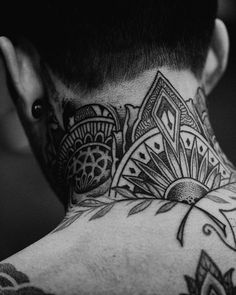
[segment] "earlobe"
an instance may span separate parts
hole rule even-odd
[[[223,75],[226,69],[228,61],[229,51],[229,38],[227,30],[225,24],[220,20],[216,18],[214,31],[213,36],[208,53],[208,54],[203,72],[202,79],[202,83],[204,87],[207,95],[211,92],[217,84]]]
[[[5,37],[0,37],[0,49],[2,53],[11,80],[15,90],[19,98],[19,104],[21,105],[22,111],[28,118],[32,118],[32,106],[35,101],[43,96],[43,85],[37,70],[37,59],[35,58],[36,54],[32,54],[32,48],[29,49],[30,45],[28,44],[24,44],[20,46],[15,47],[9,39]]]

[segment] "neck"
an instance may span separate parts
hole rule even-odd
[[[164,69],[160,72],[150,71],[145,73],[133,81],[124,82],[119,85],[110,85],[105,88],[83,98],[78,98],[74,91],[68,92],[57,80],[57,101],[62,101],[58,108],[63,111],[63,116],[57,116],[58,125],[55,129],[55,116],[53,121],[54,129],[50,131],[50,135],[53,140],[53,149],[57,155],[58,160],[54,168],[58,176],[57,180],[60,184],[69,201],[69,211],[79,208],[92,208],[108,202],[108,204],[131,198],[160,198],[181,201],[189,204],[197,201],[214,188],[220,187],[230,182],[233,174],[232,166],[221,151],[210,125],[205,100],[204,90],[200,86],[197,80],[188,72],[171,72]]]

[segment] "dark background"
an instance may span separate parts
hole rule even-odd
[[[209,100],[209,109],[211,121],[213,125],[215,132],[222,147],[225,152],[232,161],[236,164],[236,82],[236,14],[236,0],[222,0],[220,7],[220,17],[223,18],[227,26],[229,32],[230,38],[231,47],[228,68],[222,80],[210,96],[208,102]]]
[[[26,147],[26,152],[17,153],[14,151],[9,151],[6,142],[10,140],[3,121],[0,120],[0,234],[0,261],[41,238],[53,229],[60,221],[63,217],[63,209],[57,199],[48,186],[41,173],[30,151]],[[236,59],[236,0],[222,0],[220,3],[220,17],[224,19],[229,31],[231,42],[231,49],[229,63],[227,71],[221,82],[210,96],[208,101],[211,120],[219,141],[222,147],[231,160],[236,164]],[[0,89],[0,101],[9,94]],[[13,126],[13,129],[19,130]]]

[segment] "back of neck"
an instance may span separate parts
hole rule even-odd
[[[51,133],[53,148],[57,158],[53,168],[57,176],[57,181],[69,199],[69,211],[73,210],[78,207],[84,209],[102,206],[104,202],[109,203],[136,198],[156,198],[173,200],[190,204],[198,201],[214,188],[219,188],[230,182],[233,176],[233,167],[222,152],[216,140],[209,121],[204,91],[198,84],[197,80],[187,72],[171,72],[164,69],[162,72],[148,71],[134,81],[123,82],[119,85],[109,85],[105,89],[85,98],[78,98],[74,91],[63,97],[61,107],[63,111],[62,117],[53,119]],[[59,83],[58,92],[62,95],[64,91]],[[57,128],[54,127],[57,119]]]

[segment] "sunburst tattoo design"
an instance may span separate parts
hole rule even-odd
[[[159,198],[192,204],[203,197],[210,191],[230,183],[231,171],[216,153],[210,144],[210,140],[197,112],[191,114],[190,109],[194,110],[192,99],[186,103],[172,86],[160,75],[157,83],[153,85],[153,90],[146,98],[139,114],[133,130],[133,144],[122,160],[113,179],[112,187],[118,187],[125,186],[137,193],[149,194],[154,194]],[[206,134],[205,138],[200,134]]]
[[[205,99],[203,91],[199,89],[195,98],[185,101],[165,77],[158,72],[150,89],[143,101],[141,107],[126,105],[123,111],[118,110],[108,105],[92,104],[73,109],[68,99],[65,104],[64,126],[57,125],[56,136],[55,129],[49,131],[49,149],[55,151],[49,164],[54,163],[53,170],[57,172],[58,180],[62,187],[71,197],[71,207],[67,217],[57,230],[64,228],[86,212],[93,214],[91,219],[96,219],[105,215],[119,202],[128,202],[133,205],[128,214],[133,215],[141,212],[157,201],[159,207],[157,214],[168,212],[179,204],[190,207],[187,213],[183,218],[177,232],[177,238],[182,246],[184,242],[184,231],[187,220],[191,212],[194,208],[205,214],[210,221],[204,228],[204,233],[209,235],[213,230],[218,234],[222,241],[232,249],[236,249],[236,242],[234,230],[227,216],[235,213],[234,200],[230,196],[224,199],[218,195],[219,191],[225,195],[236,190],[233,185],[235,177],[231,164],[226,160],[217,143],[209,123],[205,103]],[[204,202],[216,202],[220,207],[215,212],[205,211]],[[68,111],[67,104],[72,110]]]

